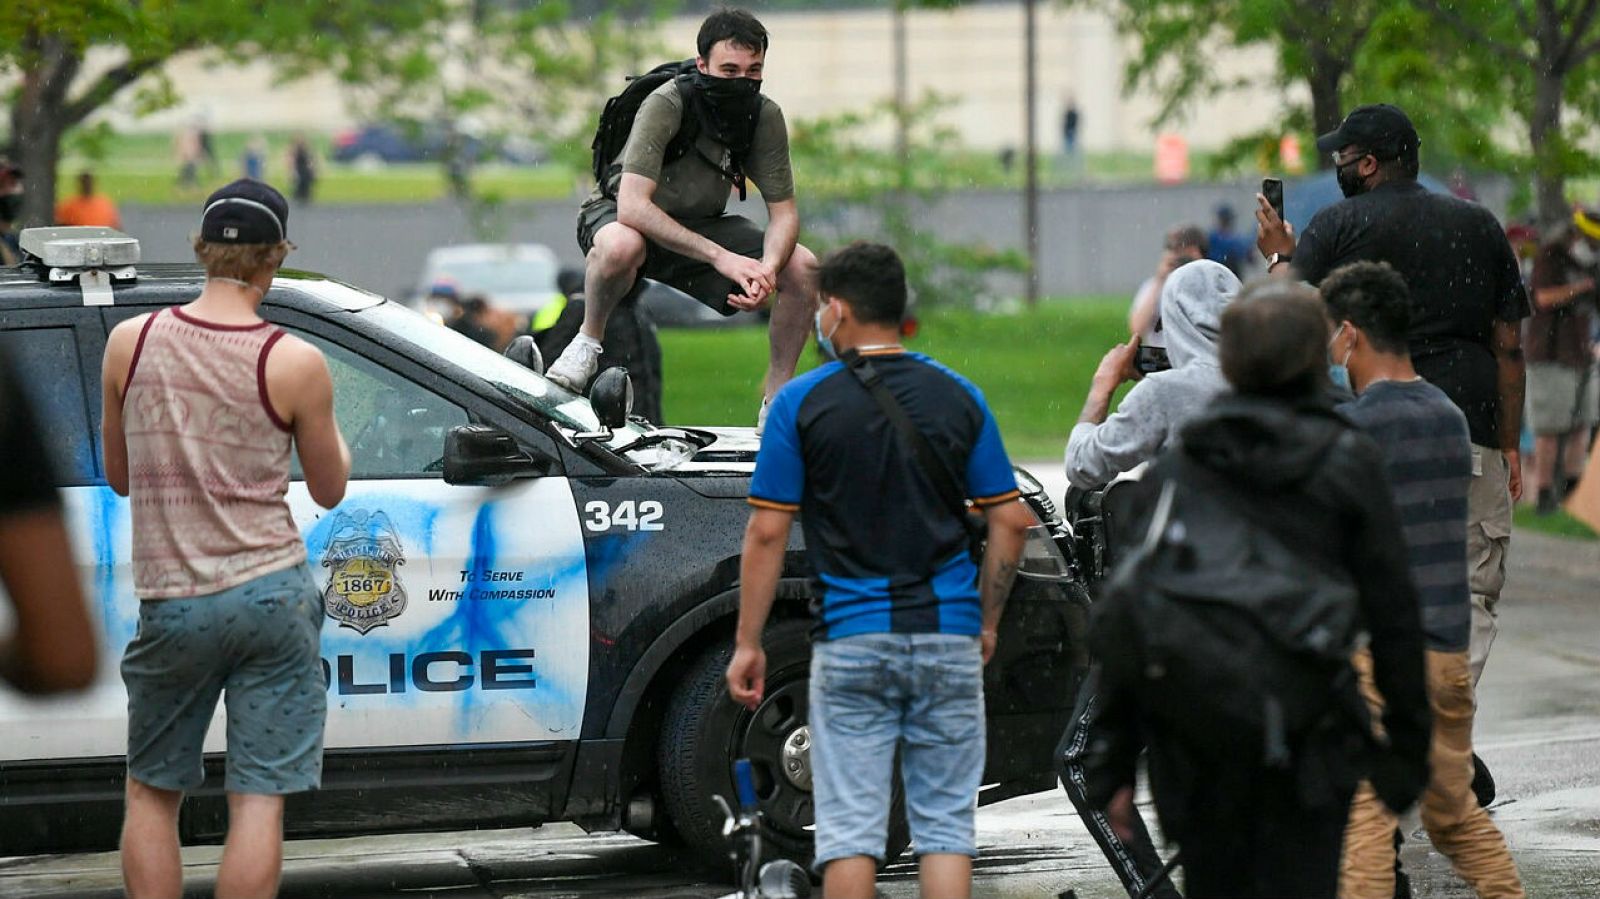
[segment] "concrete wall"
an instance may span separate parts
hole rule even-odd
[[[1255,228],[1250,217],[1255,182],[1225,184],[1068,189],[1045,192],[1040,201],[1041,288],[1046,295],[1131,292],[1155,266],[1165,231],[1175,224],[1190,222],[1208,227],[1218,202],[1229,202],[1239,214],[1241,227]],[[300,249],[289,257],[290,266],[322,272],[384,294],[403,293],[416,285],[426,253],[435,246],[477,241],[467,217],[452,203],[338,207],[296,207],[290,215],[290,233]],[[1015,193],[972,191],[948,197],[918,218],[945,238],[1015,248],[1023,247],[1021,198]],[[145,260],[182,261],[192,258],[187,237],[196,229],[198,209],[124,208],[125,228],[142,241]],[[574,238],[575,201],[518,205],[507,210],[507,240],[547,243],[566,264],[581,264]],[[1502,181],[1476,184],[1486,206],[1503,216],[1510,186]],[[765,217],[759,200],[729,207],[759,221]],[[865,209],[862,218],[869,221],[873,210]]]

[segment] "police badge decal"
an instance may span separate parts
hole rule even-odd
[[[402,613],[407,606],[407,595],[395,569],[406,562],[397,530],[386,514],[380,512],[340,512],[334,524],[321,566],[330,569],[324,600],[327,616],[363,634],[388,622]]]

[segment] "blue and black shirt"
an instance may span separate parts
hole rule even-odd
[[[967,532],[867,389],[841,364],[834,361],[792,381],[776,395],[769,410],[749,500],[753,506],[800,513],[808,556],[813,568],[817,638],[826,640],[866,633],[936,633],[976,635],[982,630],[977,565],[969,552]],[[883,382],[978,507],[1014,500],[1020,494],[995,421],[980,391],[964,378],[924,355],[895,350],[867,352]]]

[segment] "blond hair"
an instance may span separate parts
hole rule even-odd
[[[210,242],[197,235],[193,239],[193,248],[197,260],[205,269],[207,276],[249,280],[263,273],[275,273],[293,247],[288,240],[265,244],[239,244]]]

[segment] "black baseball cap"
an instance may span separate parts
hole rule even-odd
[[[247,178],[241,178],[214,192],[207,200],[203,211],[200,235],[206,242],[241,244],[274,244],[287,239],[288,204],[280,192],[264,182]]]
[[[1359,107],[1349,113],[1337,129],[1318,138],[1315,146],[1320,153],[1331,153],[1353,144],[1384,158],[1402,157],[1416,152],[1420,145],[1420,139],[1411,121],[1405,113],[1397,107],[1389,104],[1374,104]]]

